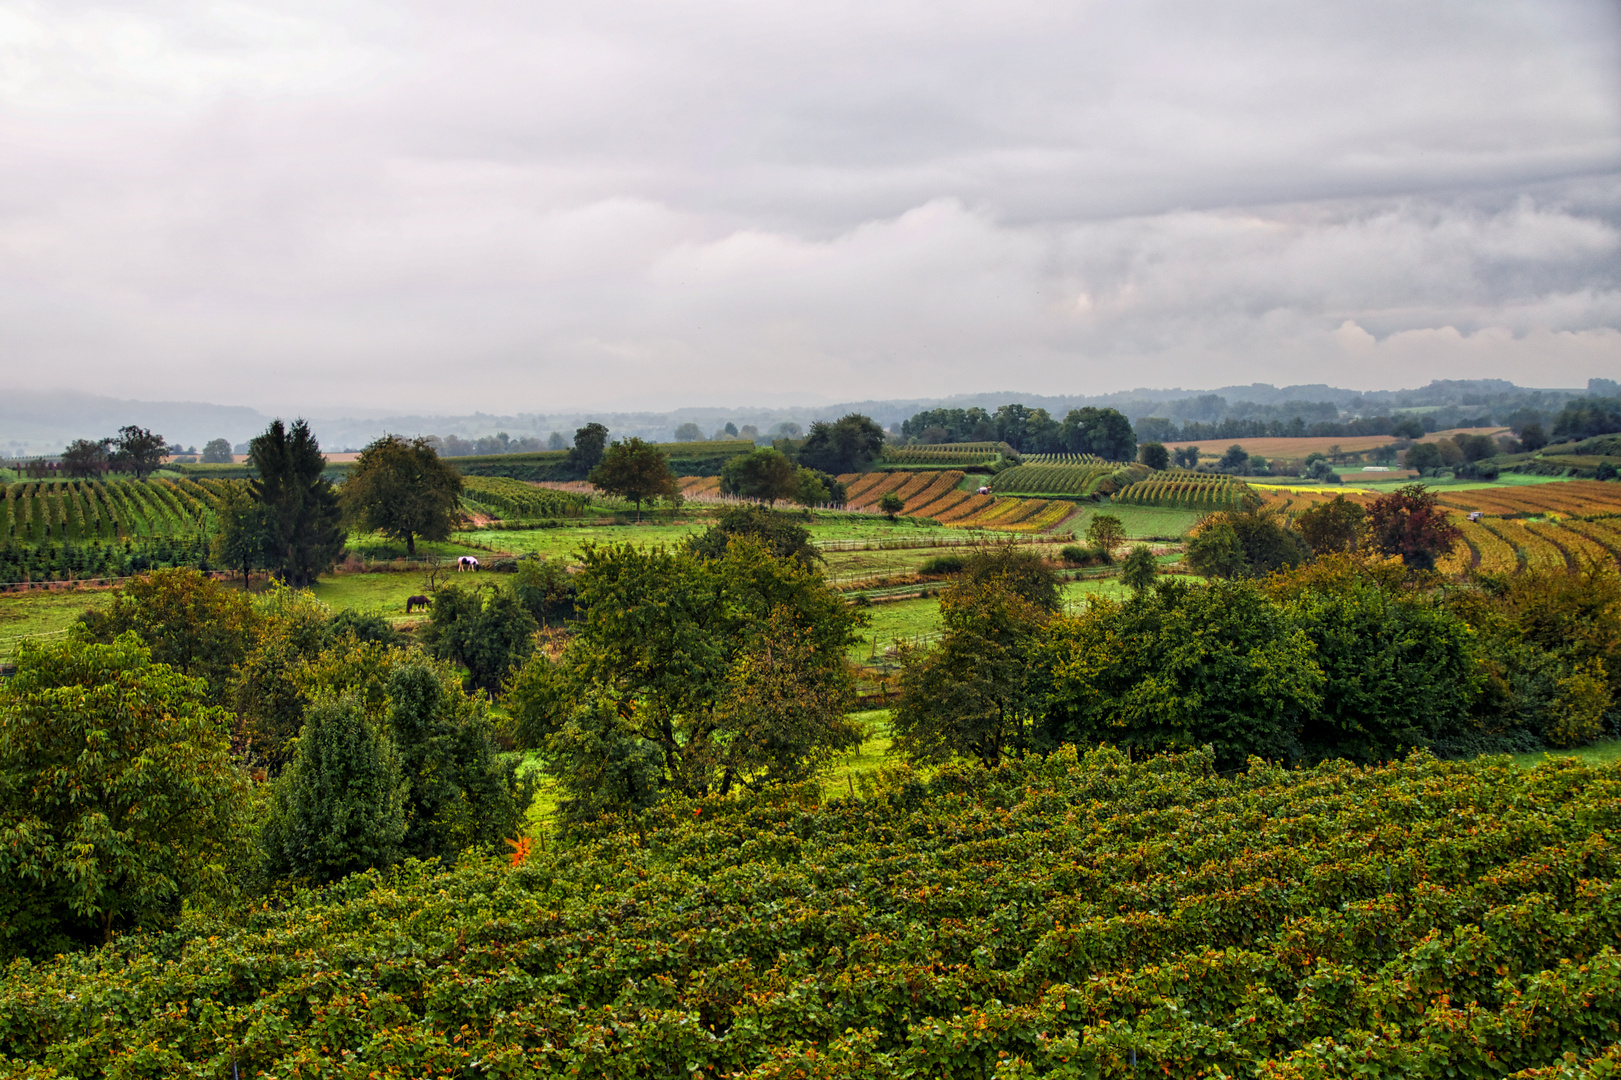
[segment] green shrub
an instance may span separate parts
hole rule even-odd
[[[348,697],[309,707],[293,761],[273,784],[267,818],[260,836],[266,878],[299,878],[321,884],[361,870],[389,866],[400,859],[407,826],[405,799],[408,789],[402,778],[399,758],[392,744],[369,725],[356,701]]]
[[[967,561],[961,554],[944,554],[932,557],[924,561],[919,572],[924,575],[947,575],[959,573],[965,568]]]

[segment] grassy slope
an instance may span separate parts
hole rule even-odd
[[[0,658],[9,658],[19,639],[31,636],[55,635],[66,629],[88,607],[100,607],[111,601],[112,590],[35,591],[0,595]]]
[[[1124,505],[1088,505],[1061,524],[1064,530],[1073,532],[1083,538],[1094,516],[1101,514],[1117,517],[1125,527],[1127,539],[1178,538],[1188,533],[1201,516],[1201,512],[1168,508]]]
[[[1621,761],[1621,739],[1602,741],[1589,746],[1559,751],[1536,752],[1512,755],[1515,764],[1523,768],[1531,768],[1561,759],[1573,758],[1589,765],[1606,765]]]

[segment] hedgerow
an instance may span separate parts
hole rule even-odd
[[[0,1071],[36,1076],[392,1076],[1107,1077],[1503,1076],[1534,1067],[1575,1076],[1621,1038],[1620,769],[1564,762],[1518,772],[1504,758],[1447,763],[1422,755],[1370,770],[1338,762],[1296,772],[1253,762],[1234,778],[1217,774],[1207,753],[1133,761],[1103,749],[975,769],[948,767],[928,779],[898,772],[858,797],[822,800],[815,786],[723,802],[671,799],[634,821],[605,822],[510,869],[499,858],[469,859],[450,872],[415,863],[388,876],[369,873],[277,903],[189,916],[174,935],[124,938],[97,953],[11,967],[0,987]]]

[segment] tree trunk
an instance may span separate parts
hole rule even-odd
[[[414,532],[407,531],[405,535],[408,557],[414,557],[415,553],[414,542]]]

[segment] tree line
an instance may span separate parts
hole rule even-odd
[[[982,408],[938,408],[919,412],[901,424],[901,435],[925,444],[969,442],[1006,442],[1015,452],[1037,454],[1059,453],[1090,454],[1109,461],[1132,461],[1137,456],[1137,437],[1129,420],[1116,409],[1087,407],[1071,410],[1060,422],[1042,408],[1030,409],[1021,404],[1013,403],[999,407],[994,414]]]

